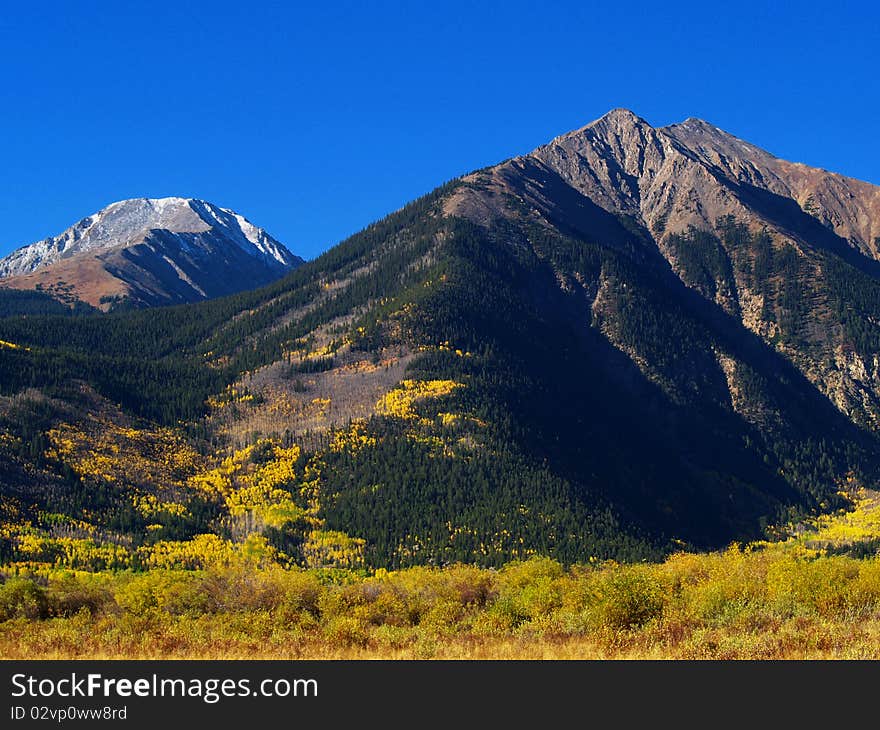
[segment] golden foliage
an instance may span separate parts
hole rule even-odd
[[[16,350],[23,349],[26,351],[30,351],[30,348],[26,347],[22,347],[22,346],[8,341],[0,340],[0,348],[3,348]]]
[[[91,415],[87,422],[80,424],[61,424],[47,432],[49,446],[46,457],[68,463],[80,477],[96,479],[120,486],[142,484],[157,488],[179,488],[185,484],[186,474],[198,468],[204,459],[178,434],[169,428],[141,429],[120,425],[100,415]]]
[[[248,516],[250,523],[248,533],[266,526],[280,526],[286,522],[303,518],[306,512],[294,502],[293,495],[299,487],[295,466],[302,453],[297,445],[285,448],[276,441],[268,439],[261,440],[226,457],[218,467],[190,477],[189,484],[192,488],[222,497],[230,515],[234,517]],[[260,457],[254,462],[254,456]]]
[[[210,407],[214,409],[222,409],[237,404],[249,403],[254,401],[254,395],[249,392],[240,389],[230,384],[221,394],[217,395],[209,396],[207,402]]]
[[[29,532],[23,532],[17,536],[17,547],[23,559],[30,562],[90,570],[121,569],[130,567],[132,563],[132,553],[127,547],[109,542],[99,542],[89,539],[80,539],[65,537],[49,537]]]
[[[182,568],[190,570],[225,566],[231,563],[235,554],[235,548],[233,544],[213,534],[201,534],[188,541],[163,541],[139,549],[139,557],[146,566],[152,568]]]
[[[376,441],[375,437],[369,435],[364,420],[358,420],[353,422],[347,429],[339,429],[334,431],[331,438],[329,446],[330,450],[335,453],[346,451],[350,453],[357,453],[363,449],[376,445]]]
[[[380,399],[376,405],[376,411],[380,414],[405,419],[414,419],[418,417],[413,406],[420,401],[447,396],[464,385],[451,380],[403,380],[398,387],[392,390]]]
[[[308,566],[318,568],[328,567],[347,568],[354,568],[362,566],[365,541],[359,538],[353,538],[342,532],[334,531],[314,530],[309,535],[302,552]]]

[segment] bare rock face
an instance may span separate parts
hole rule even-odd
[[[530,153],[560,173],[571,185],[607,209],[640,217],[652,231],[662,221],[662,228],[673,231],[686,229],[690,225],[713,225],[718,215],[733,214],[759,219],[763,217],[749,203],[750,188],[788,199],[861,251],[875,258],[879,257],[877,239],[880,234],[880,187],[801,164],[784,161],[699,119],[691,118],[680,124],[657,129],[627,110],[617,109],[581,129],[559,137]]]
[[[723,176],[796,201],[803,210],[819,220],[864,253],[875,258],[879,258],[878,241],[880,234],[880,188],[865,182],[801,164],[782,160],[701,120],[691,118],[682,123],[666,127],[663,131],[697,154],[700,160],[717,169]]]
[[[48,238],[17,250],[0,260],[0,284],[19,289],[35,288],[80,299],[98,307],[122,299],[141,305],[149,305],[193,301],[223,295],[269,282],[303,262],[266,232],[235,212],[200,200],[173,197],[158,199],[145,198],[120,201],[81,221],[57,236]]]

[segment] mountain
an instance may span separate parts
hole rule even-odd
[[[845,413],[875,429],[880,412],[877,350],[873,332],[873,281],[876,277],[880,226],[880,187],[781,160],[697,119],[657,130],[628,110],[616,110],[582,129],[562,136],[531,153],[466,179],[486,185],[491,202],[512,193],[533,206],[533,218],[546,220],[557,229],[574,226],[589,234],[596,221],[574,221],[572,209],[561,209],[561,199],[574,191],[613,216],[626,218],[649,239],[649,250],[660,254],[682,283],[701,294],[786,356]],[[445,209],[487,225],[486,194],[463,189]],[[510,217],[493,202],[488,209],[489,216]],[[548,196],[540,187],[551,182],[556,186]]]
[[[206,534],[235,547],[258,532],[281,562],[324,566],[432,564],[459,561],[493,564],[541,552],[569,562],[593,558],[644,559],[686,547],[703,549],[761,536],[772,524],[847,505],[846,493],[858,485],[875,486],[880,472],[880,265],[877,259],[877,187],[784,161],[696,119],[659,129],[627,110],[618,110],[525,154],[449,182],[263,288],[182,307],[114,312],[102,317],[40,313],[0,318],[0,466],[7,474],[3,555],[78,555],[65,540],[100,540],[122,565],[202,564]],[[90,524],[69,523],[84,508]]]
[[[800,207],[871,258],[878,258],[880,247],[880,188],[870,184],[823,170],[785,161],[693,117],[683,123],[669,126],[663,130],[685,146],[711,167],[717,168],[724,177],[746,185],[751,185],[784,198],[794,200]]]
[[[82,300],[94,306],[105,306],[123,301],[142,306],[196,301],[266,284],[303,262],[266,232],[235,212],[200,200],[172,197],[159,199],[140,198],[117,202],[80,221],[60,234],[18,249],[0,260],[1,285],[17,289],[39,289],[65,301]]]

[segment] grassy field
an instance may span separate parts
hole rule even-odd
[[[0,654],[5,658],[282,658],[522,659],[641,658],[729,659],[880,658],[880,558],[873,556],[880,533],[879,495],[861,491],[851,510],[795,526],[786,538],[707,554],[677,554],[658,564],[621,565],[606,563],[565,567],[546,557],[511,563],[497,571],[461,565],[369,574],[340,570],[287,570],[245,559],[209,571],[164,570],[85,573],[40,566],[9,566],[0,593]]]

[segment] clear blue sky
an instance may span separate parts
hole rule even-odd
[[[113,201],[130,197],[193,196],[235,209],[308,258],[449,178],[529,150],[618,106],[628,107],[658,126],[696,115],[780,155],[880,184],[880,9],[870,2],[540,2],[363,2],[349,3],[183,2],[84,2],[11,3],[0,16],[0,254],[59,231]]]

